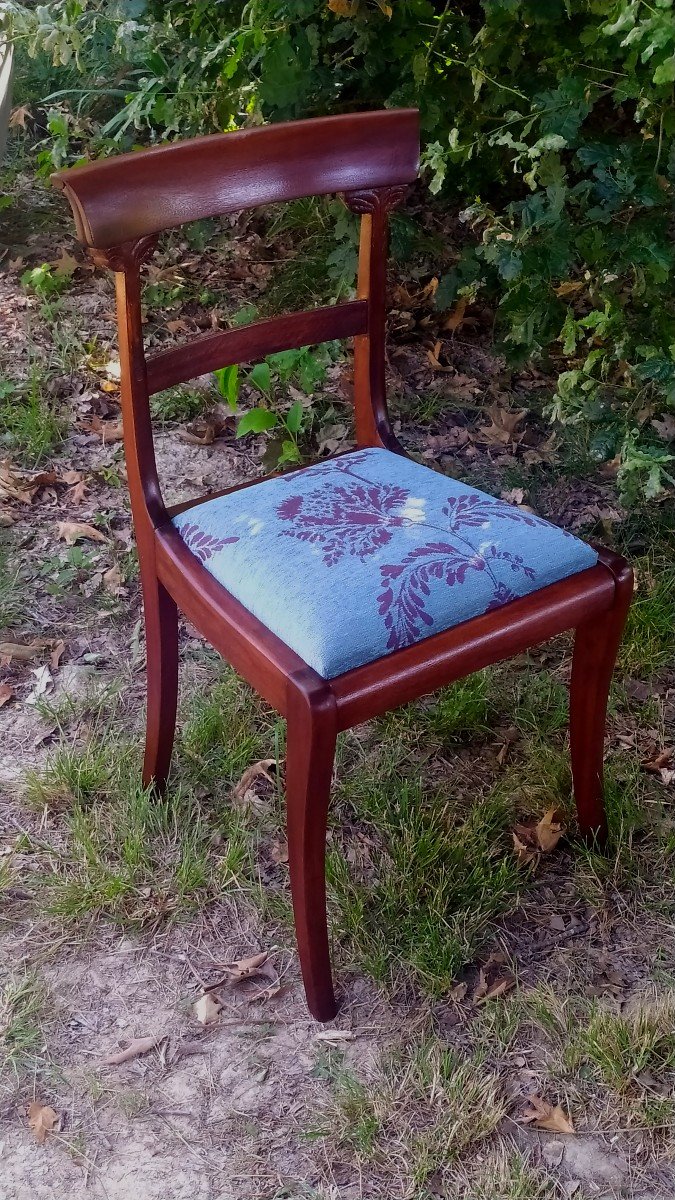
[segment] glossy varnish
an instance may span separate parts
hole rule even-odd
[[[603,745],[609,685],[633,587],[631,570],[623,559],[601,548],[598,565],[327,682],[263,625],[210,575],[171,525],[172,512],[163,503],[156,470],[149,406],[149,395],[210,370],[327,339],[354,337],[355,423],[357,447],[382,447],[403,454],[389,422],[385,388],[385,306],[388,215],[417,175],[419,151],[418,114],[413,110],[389,110],[296,122],[168,144],[57,173],[54,180],[70,199],[80,238],[96,262],[115,272],[117,300],[125,454],[142,581],[147,653],[147,725],[143,780],[162,791],[167,781],[174,737],[178,681],[178,609],[287,721],[286,787],[290,876],[299,954],[309,1009],[321,1021],[332,1019],[337,1009],[332,983],[325,906],[325,839],[336,733],[567,630],[576,630],[570,693],[570,738],[574,790],[581,832],[601,844],[607,834],[603,802]],[[140,270],[154,250],[158,232],[190,221],[252,206],[338,191],[361,220],[357,300],[276,318],[198,338],[189,345],[145,356],[142,332]]]

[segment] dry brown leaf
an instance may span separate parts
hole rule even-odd
[[[444,328],[454,332],[461,326],[464,321],[468,301],[466,297],[461,297],[444,323]]]
[[[51,262],[54,272],[57,277],[70,278],[79,265],[77,260],[62,247],[59,258]]]
[[[39,656],[52,643],[43,639],[34,639],[31,643],[27,644],[16,643],[10,641],[0,642],[0,659],[7,660],[15,659],[24,662],[28,662]]]
[[[523,488],[514,488],[500,492],[501,499],[502,499],[511,504],[518,506],[522,506],[525,498],[525,493]]]
[[[195,1017],[201,1024],[205,1026],[214,1022],[218,1019],[222,1008],[222,1004],[218,997],[210,992],[205,992],[193,1005],[193,1013]]]
[[[158,1043],[166,1036],[163,1034],[153,1036],[149,1036],[132,1040],[129,1046],[118,1052],[109,1055],[101,1061],[105,1065],[119,1065],[143,1055],[147,1053],[158,1045]]]
[[[481,441],[491,444],[505,446],[512,442],[516,443],[521,440],[523,434],[516,434],[516,428],[528,414],[527,410],[514,411],[505,409],[494,403],[487,411],[491,421],[490,425],[480,429],[477,436]]]
[[[270,848],[270,859],[277,864],[285,864],[289,862],[288,843],[285,841],[275,841]]]
[[[2,707],[16,696],[14,690],[9,684],[5,683],[0,685],[0,707]]]
[[[51,671],[56,671],[60,665],[60,661],[65,649],[65,642],[62,640],[58,640],[53,646],[51,650],[49,664]]]
[[[123,578],[119,565],[115,564],[103,573],[103,584],[104,590],[114,595],[119,595],[123,585]]]
[[[233,789],[233,798],[240,801],[244,800],[251,787],[252,783],[259,777],[263,777],[273,784],[275,782],[274,778],[269,773],[269,768],[277,765],[276,760],[271,758],[258,761],[252,764],[245,770],[240,779]]]
[[[579,291],[583,290],[586,285],[580,281],[564,281],[554,290],[557,297],[564,298],[571,295],[575,295]]]
[[[27,106],[19,106],[11,112],[8,123],[8,128],[26,128],[26,123],[32,119],[32,114]]]
[[[58,538],[65,541],[67,545],[72,546],[79,540],[88,540],[100,542],[104,542],[105,538],[103,534],[93,526],[79,522],[64,521],[57,524],[57,528]]]
[[[260,973],[260,970],[268,960],[268,952],[265,951],[241,960],[236,961],[223,964],[223,969],[236,981],[252,977],[255,973]]]
[[[83,479],[73,485],[69,490],[67,494],[68,503],[77,506],[85,499],[86,494],[89,489],[87,484]]]
[[[659,774],[663,768],[670,766],[674,751],[670,748],[665,748],[658,753],[652,760],[647,761],[642,764],[644,769],[652,773]]]
[[[523,1123],[531,1124],[538,1128],[561,1134],[574,1134],[573,1124],[570,1118],[564,1111],[560,1105],[553,1106],[539,1095],[533,1095],[528,1098],[528,1107],[522,1115],[521,1119]]]
[[[0,460],[0,499],[16,500],[21,503],[30,504],[40,487],[57,482],[56,473],[43,471],[33,474],[21,471],[8,459]]]
[[[534,828],[538,847],[543,853],[549,853],[556,845],[565,832],[565,827],[562,821],[562,815],[559,809],[552,806],[544,815]]]
[[[537,857],[537,853],[535,849],[522,840],[516,831],[512,831],[513,844],[514,852],[518,860],[521,865],[530,865]]]
[[[484,1001],[497,998],[509,991],[515,986],[515,980],[513,976],[509,974],[505,974],[494,980],[489,986],[483,997],[481,997],[481,1002]]]
[[[357,0],[328,0],[328,8],[338,16],[352,17],[357,10],[358,6]]]
[[[479,973],[479,978],[472,996],[472,1002],[475,1004],[484,998],[487,993],[488,987],[485,972],[482,968]]]
[[[33,1101],[28,1106],[27,1112],[28,1124],[38,1144],[44,1144],[47,1136],[55,1130],[59,1120],[59,1116],[53,1108],[38,1101]]]

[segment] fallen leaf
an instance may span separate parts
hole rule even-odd
[[[558,287],[554,289],[557,297],[564,298],[571,295],[574,295],[583,289],[586,285],[580,281],[566,281],[561,283]]]
[[[489,986],[481,999],[484,1000],[494,999],[504,994],[515,986],[515,980],[512,975],[508,974],[495,979]]]
[[[33,1101],[28,1106],[27,1112],[28,1124],[38,1144],[44,1144],[47,1135],[53,1132],[59,1121],[58,1115],[53,1108],[38,1101]]]
[[[512,833],[514,853],[515,853],[519,863],[522,865],[528,865],[534,861],[537,857],[537,853],[535,849],[523,842],[514,830]]]
[[[0,707],[2,707],[12,699],[15,698],[15,693],[11,685],[5,683],[0,685]]]
[[[512,488],[512,489],[504,491],[500,493],[502,499],[511,504],[518,506],[522,506],[524,501],[525,493],[523,488]]]
[[[62,247],[59,258],[50,264],[54,270],[54,275],[58,277],[70,278],[78,267],[80,265],[76,259]]]
[[[45,664],[40,667],[32,669],[32,674],[36,677],[36,682],[31,692],[24,702],[28,705],[35,705],[40,698],[52,690],[54,683],[49,666]]]
[[[27,121],[32,120],[32,114],[27,106],[19,106],[12,111],[9,117],[8,128],[18,128],[25,129]]]
[[[643,763],[644,769],[652,773],[660,773],[662,769],[670,766],[673,754],[672,748],[665,748],[658,753],[652,760]]]
[[[9,641],[0,643],[0,659],[8,661],[14,659],[24,662],[28,662],[39,656],[52,643],[42,639],[34,639],[31,643],[27,644],[17,643]]]
[[[27,504],[30,504],[41,487],[51,485],[57,482],[57,476],[55,471],[22,472],[8,459],[0,460],[0,499],[8,499]]]
[[[97,529],[90,525],[78,522],[63,521],[58,523],[57,528],[58,538],[65,541],[67,545],[72,546],[79,540],[88,540],[100,542],[104,542],[106,537]]]
[[[342,16],[349,17],[353,16],[357,9],[357,0],[328,0],[328,8],[338,16]]]
[[[538,1128],[561,1134],[574,1134],[574,1128],[571,1120],[559,1104],[554,1106],[538,1095],[533,1095],[528,1098],[529,1106],[521,1116],[522,1123],[531,1124]]]
[[[277,864],[285,864],[289,862],[288,843],[285,841],[275,841],[270,848],[270,857],[273,862]]]
[[[268,952],[265,951],[241,960],[222,964],[223,968],[233,979],[238,980],[246,979],[259,972],[268,959]]]
[[[536,838],[539,849],[544,853],[548,853],[555,847],[565,831],[565,827],[562,821],[562,815],[559,809],[553,807],[547,811],[535,827]]]
[[[205,1026],[216,1021],[220,1014],[222,1008],[222,1004],[220,1000],[210,992],[206,992],[193,1004],[193,1013],[195,1017],[201,1024]]]
[[[271,758],[258,761],[252,764],[245,770],[240,779],[233,789],[233,799],[240,801],[247,799],[249,791],[251,791],[251,784],[258,778],[263,777],[271,783],[275,782],[274,777],[269,774],[269,768],[277,765],[276,760]],[[254,800],[258,799],[253,792]]]
[[[56,642],[51,651],[49,664],[51,671],[56,671],[59,667],[61,658],[65,648],[65,643],[62,639]]]
[[[111,568],[104,572],[102,577],[104,590],[114,595],[119,595],[123,586],[123,577],[118,565],[114,564]]]
[[[477,439],[489,444],[506,446],[510,443],[516,443],[522,439],[523,434],[516,434],[516,428],[528,414],[527,410],[514,411],[505,409],[494,403],[487,411],[491,421],[490,426],[482,427],[477,434]]]
[[[132,1040],[129,1046],[118,1052],[109,1055],[102,1060],[104,1065],[119,1065],[145,1054],[157,1046],[160,1041],[167,1035],[164,1034],[154,1035]]]
[[[444,323],[444,328],[454,332],[461,326],[464,321],[467,304],[468,302],[467,297],[461,297]]]

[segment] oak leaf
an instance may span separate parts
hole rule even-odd
[[[535,1127],[560,1134],[574,1134],[573,1124],[568,1114],[567,1115],[559,1104],[554,1106],[538,1095],[533,1095],[528,1098],[528,1107],[521,1116],[522,1123],[531,1124]]]
[[[53,1108],[38,1101],[34,1101],[29,1104],[27,1111],[28,1124],[38,1144],[44,1144],[48,1134],[54,1132],[59,1120],[59,1116]]]
[[[211,992],[206,992],[193,1003],[193,1013],[196,1019],[203,1025],[211,1024],[217,1020],[220,1014],[222,1008],[222,1004],[218,997]]]
[[[100,542],[104,542],[106,537],[97,529],[91,525],[79,522],[64,521],[57,524],[58,539],[65,541],[67,545],[72,546],[79,540],[88,540]]]

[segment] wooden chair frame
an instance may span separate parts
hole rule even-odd
[[[147,724],[143,781],[163,789],[168,776],[175,729],[178,682],[178,609],[287,723],[286,789],[290,878],[300,961],[309,1009],[320,1022],[333,1018],[337,1010],[331,976],[325,893],[325,838],[337,733],[568,630],[576,630],[570,692],[570,732],[573,784],[581,833],[602,843],[606,834],[602,774],[606,707],[613,668],[633,589],[631,568],[621,557],[601,548],[598,565],[326,681],[227,592],[194,556],[170,521],[175,514],[208,497],[166,509],[162,499],[154,457],[149,398],[154,393],[216,368],[333,338],[354,337],[356,444],[404,453],[388,422],[385,388],[385,313],[388,216],[418,172],[418,114],[413,110],[392,110],[295,122],[175,143],[60,172],[53,179],[71,201],[80,238],[96,263],[115,271],[125,452],[142,581],[147,653]],[[196,219],[276,201],[338,192],[361,218],[358,288],[356,300],[198,337],[193,343],[146,356],[143,348],[140,268],[154,249],[159,231]]]

